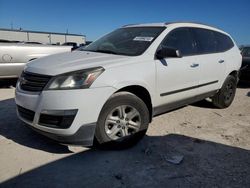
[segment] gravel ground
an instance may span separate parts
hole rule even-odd
[[[235,100],[229,108],[221,110],[215,108],[207,101],[200,102],[154,118],[144,139],[133,148],[121,151],[104,151],[86,148],[60,145],[44,137],[39,135],[23,125],[16,117],[13,88],[0,88],[0,187],[74,187],[197,187],[250,187],[250,85],[245,84],[238,88]],[[182,161],[173,161],[180,164],[175,164],[170,160],[178,158]]]

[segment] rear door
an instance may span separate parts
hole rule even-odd
[[[217,45],[217,41],[215,33],[211,30],[199,28],[192,28],[189,30],[191,30],[194,36],[196,44],[197,50],[197,54],[196,58],[198,63],[200,67],[201,75],[199,82],[199,89],[198,93],[201,94],[216,90],[220,88],[221,82],[223,80],[226,68],[225,66],[226,60],[223,54],[223,53],[218,52]]]
[[[160,60],[156,59],[155,61],[157,74],[156,80],[157,88],[157,94],[159,97],[159,105],[167,104],[175,102],[189,98],[195,96],[197,93],[200,75],[200,68],[196,61],[195,57],[196,49],[193,37],[189,29],[190,28],[178,28],[171,31],[167,35],[159,47],[166,46],[172,48],[177,49],[181,52],[182,56],[181,58],[167,58]]]

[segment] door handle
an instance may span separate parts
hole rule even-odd
[[[217,62],[221,63],[224,63],[224,60],[220,60]]]
[[[199,66],[199,64],[195,63],[193,63],[190,67],[194,68]]]

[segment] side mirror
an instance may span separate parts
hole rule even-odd
[[[159,59],[163,59],[169,57],[176,58],[180,58],[182,57],[180,51],[177,49],[172,48],[168,47],[164,47],[162,46],[161,48],[157,50],[156,54],[156,58]]]

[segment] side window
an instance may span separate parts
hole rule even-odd
[[[170,32],[163,41],[161,45],[180,50],[182,56],[194,55],[195,53],[194,41],[191,33],[188,28],[179,28]]]
[[[216,36],[217,44],[217,50],[218,52],[222,52],[226,51],[230,49],[234,46],[234,44],[231,39],[231,38],[224,34],[218,32],[214,32],[215,36]]]
[[[192,30],[194,34],[196,41],[197,48],[198,54],[200,54],[215,53],[217,50],[217,42],[213,31],[205,29],[197,28],[193,28]]]

